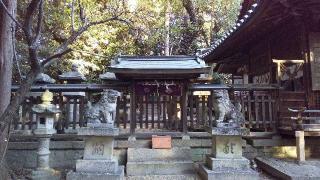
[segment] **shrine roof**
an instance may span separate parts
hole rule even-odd
[[[273,33],[279,29],[279,26],[284,25],[291,19],[296,17],[300,17],[305,21],[310,19],[304,19],[313,13],[317,18],[320,14],[319,7],[320,9],[320,0],[292,0],[288,1],[276,0],[244,0],[240,11],[239,18],[235,25],[223,35],[223,37],[215,42],[202,53],[199,57],[203,59],[207,62],[222,63],[233,63],[239,61],[243,61],[247,59],[246,54],[247,51],[258,42],[269,34]]]
[[[111,65],[111,68],[116,69],[126,68],[129,69],[191,69],[202,68],[206,67],[205,62],[200,59],[199,59],[195,56],[119,56],[114,65]]]
[[[200,59],[196,56],[118,56],[114,61],[110,67],[108,71],[115,73],[117,77],[122,74],[148,75],[149,78],[156,74],[166,78],[170,78],[170,75],[179,74],[188,74],[199,75],[207,72],[209,67],[205,63],[204,61]]]

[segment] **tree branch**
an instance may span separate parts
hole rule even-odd
[[[28,59],[30,63],[31,69],[36,70],[41,69],[40,63],[38,59],[37,50],[37,46],[34,46],[33,43],[34,41],[32,37],[32,26],[33,16],[38,8],[39,6],[39,2],[40,4],[42,0],[32,0],[27,8],[27,11],[25,17],[25,21],[24,26],[25,30],[25,34],[28,46],[29,53],[29,57]],[[42,17],[39,19],[42,20]],[[40,30],[39,33],[40,35]],[[40,15],[40,12],[39,13]]]
[[[60,53],[55,54],[45,59],[41,64],[42,66],[46,66],[50,65],[48,63],[53,60],[57,58],[59,58],[65,55],[66,54],[70,53],[72,50],[73,49],[69,48],[68,49]]]
[[[37,8],[39,3],[42,0],[32,0],[27,8],[27,11],[25,15],[25,20],[24,24],[25,32],[25,37],[26,35],[28,45],[31,46],[33,42],[32,41],[32,24],[33,16]]]
[[[71,9],[71,32],[75,31],[74,30],[74,8],[75,0],[72,0]]]
[[[39,10],[37,20],[36,34],[33,42],[32,46],[37,46],[39,43],[40,39],[40,35],[43,21],[43,0],[40,0],[39,6],[38,8]]]
[[[13,21],[14,21],[16,25],[24,31],[25,30],[23,26],[19,23],[9,11],[5,5],[2,0],[0,0],[0,3],[3,8],[7,14],[12,20]]]
[[[58,58],[72,51],[72,50],[68,48],[68,46],[76,41],[79,36],[89,28],[92,26],[93,26],[106,23],[112,21],[116,21],[123,22],[127,24],[131,24],[127,20],[123,19],[120,18],[116,16],[117,17],[112,17],[104,20],[92,22],[90,22],[82,26],[76,31],[73,32],[66,41],[59,46],[55,51],[54,55],[51,56],[45,59],[41,64],[42,67],[46,67],[50,65],[54,59]]]

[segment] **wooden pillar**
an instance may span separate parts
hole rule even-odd
[[[130,99],[130,133],[132,136],[135,132],[136,124],[136,95],[135,88],[135,84],[134,80],[131,84]]]
[[[300,48],[302,56],[303,61],[304,59],[303,70],[303,84],[305,91],[306,97],[305,95],[306,104],[307,102],[306,107],[308,107],[312,104],[313,98],[312,89],[312,85],[311,78],[312,80],[311,73],[310,55],[309,36],[308,28],[307,26],[303,20],[304,19],[299,19],[299,24],[300,30],[299,35],[300,33]]]
[[[297,131],[295,132],[296,140],[297,156],[299,164],[300,163],[305,161],[305,144],[304,135],[304,131]]]
[[[187,85],[184,81],[183,85],[181,101],[182,115],[182,125],[183,123],[182,129],[183,133],[187,133],[187,93],[188,93],[187,89]]]

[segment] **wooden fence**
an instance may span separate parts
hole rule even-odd
[[[31,130],[35,128],[36,124],[36,118],[31,109],[32,105],[41,103],[38,91],[48,89],[54,93],[54,104],[62,110],[62,113],[56,117],[55,127],[59,133],[75,132],[75,129],[86,126],[86,121],[84,117],[84,111],[88,100],[93,101],[99,98],[98,94],[105,89],[109,88],[116,89],[122,92],[122,96],[118,98],[118,103],[116,111],[116,118],[115,125],[120,128],[135,130],[136,129],[154,129],[174,131],[182,131],[184,126],[190,131],[204,131],[205,127],[210,125],[214,119],[213,98],[212,94],[214,90],[223,89],[227,89],[233,102],[237,102],[241,104],[241,108],[246,120],[245,126],[253,130],[264,131],[275,131],[277,123],[277,88],[271,87],[252,87],[232,86],[206,85],[194,85],[190,87],[187,92],[186,115],[186,121],[182,121],[182,114],[181,109],[183,104],[181,96],[171,96],[155,94],[141,96],[137,96],[135,106],[131,108],[129,90],[122,85],[117,86],[99,85],[92,84],[88,85],[83,84],[79,85],[74,84],[70,85],[65,84],[63,85],[55,84],[57,85],[39,85],[32,88],[32,93],[21,106],[13,123],[14,130]],[[193,91],[210,91],[212,95],[204,96],[193,95]],[[135,111],[135,118],[131,119],[130,112]]]

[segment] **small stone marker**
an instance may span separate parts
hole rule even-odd
[[[171,140],[171,136],[162,136],[152,135],[152,149],[171,149],[172,145]]]

